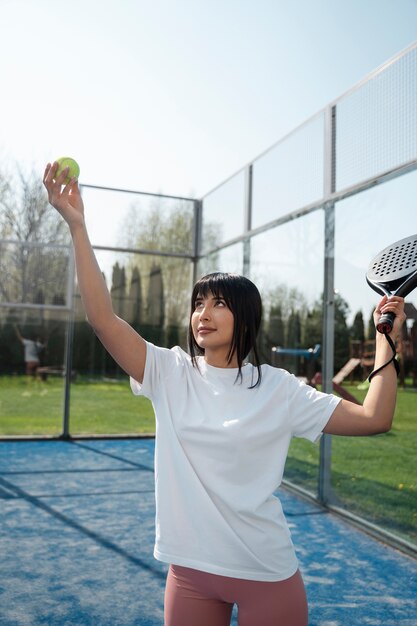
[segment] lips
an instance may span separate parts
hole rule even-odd
[[[197,329],[197,332],[200,334],[208,334],[216,330],[213,328],[205,327],[201,327]]]

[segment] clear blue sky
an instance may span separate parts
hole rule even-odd
[[[0,0],[1,111],[0,158],[2,164],[18,160],[24,168],[34,166],[42,172],[44,163],[62,155],[74,156],[80,163],[82,183],[187,195],[202,195],[391,57],[417,39],[417,2],[413,0],[204,0]]]

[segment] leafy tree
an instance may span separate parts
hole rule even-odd
[[[127,303],[126,298],[126,280],[125,269],[116,262],[113,267],[112,276],[112,283],[110,291],[114,310],[116,314],[123,318],[125,317],[127,311],[125,311]]]
[[[193,221],[193,214],[189,204],[178,204],[168,215],[159,201],[155,201],[154,207],[143,216],[140,204],[136,203],[132,205],[129,216],[129,231],[125,236],[126,244],[132,248],[178,253],[185,253],[190,251],[190,246]],[[167,325],[176,326],[183,324],[187,314],[191,279],[191,271],[189,259],[174,257],[158,256],[157,261],[163,285],[165,308],[164,315]],[[134,267],[140,268],[143,292],[149,294],[151,277],[155,275],[155,268],[156,256],[150,255],[140,255],[139,260],[136,255],[132,258],[129,268],[131,274]],[[149,313],[146,318],[146,323],[152,324],[153,320],[148,317],[154,317],[155,303],[146,307]]]
[[[126,320],[136,328],[138,329],[143,317],[143,310],[142,289],[141,276],[137,267],[133,267],[128,296],[128,303]]]
[[[161,269],[158,264],[154,263],[151,269],[150,278],[148,286],[147,313],[148,322],[154,325],[163,327],[165,314],[164,297],[164,286]]]
[[[258,346],[262,360],[266,362],[271,362],[271,350],[273,346],[288,347],[288,325],[291,314],[296,311],[299,316],[300,330],[302,326],[302,320],[306,310],[307,306],[305,298],[301,292],[295,288],[291,288],[287,285],[283,283],[277,285],[272,288],[262,290],[262,296],[264,312],[264,320],[258,340]],[[286,367],[286,361],[280,356],[280,366]],[[272,362],[277,362],[275,357]]]
[[[350,335],[353,340],[357,340],[363,342],[365,339],[365,328],[363,316],[362,312],[358,311],[355,316],[350,331]]]
[[[340,294],[335,294],[335,321],[334,344],[334,359],[335,373],[341,369],[341,368],[346,362],[349,356],[349,330],[347,322],[347,318],[349,311],[349,304],[344,300]]]
[[[286,344],[288,348],[297,349],[301,349],[301,325],[300,312],[294,309],[290,314],[287,324],[287,337]],[[291,371],[298,375],[300,374],[300,366],[301,360],[299,355],[288,355],[285,359],[286,367]]]
[[[282,309],[280,305],[272,305],[270,311],[269,317],[268,336],[271,345],[278,346],[284,346],[285,338],[285,332],[284,321],[282,315]]]
[[[304,324],[303,339],[303,345],[307,348],[311,348],[318,344],[322,344],[323,336],[323,311],[322,306],[316,306],[307,312]]]
[[[349,307],[347,303],[340,294],[335,294],[334,331],[334,368],[336,373],[342,367],[347,360],[349,355],[349,329],[347,323],[347,316],[349,311]],[[312,309],[308,311],[305,321],[304,330],[304,343],[306,347],[312,347],[318,343],[322,344],[323,340],[323,296],[315,302]],[[321,356],[319,362],[323,361]]]
[[[301,348],[301,321],[299,312],[292,310],[288,320],[287,331],[287,346],[293,348]]]
[[[180,200],[173,206],[172,201],[167,205],[163,198],[157,198],[150,210],[144,213],[139,201],[132,204],[129,214],[129,231],[120,234],[127,247],[152,251],[178,254],[191,253],[194,211],[190,202]],[[171,341],[184,343],[185,334],[177,329],[184,329],[188,320],[191,283],[192,276],[190,259],[186,258],[145,254],[132,257],[128,270],[128,274],[132,272],[134,267],[140,268],[143,293],[150,294],[150,282],[155,274],[155,265],[157,264],[163,287],[163,313],[158,313],[159,321],[166,329],[166,341],[171,345]],[[143,322],[149,326],[154,326],[155,316],[155,297],[154,295],[151,307],[148,299],[146,306],[146,315]],[[213,230],[209,246],[216,246],[216,236]]]
[[[370,340],[375,338],[375,325],[373,316],[374,312],[374,308],[372,308],[368,320],[366,336],[367,339]]]
[[[302,319],[305,315],[308,308],[306,299],[303,293],[295,287],[289,287],[286,283],[282,283],[271,288],[273,289],[262,290],[262,297],[265,311],[272,311],[274,307],[279,306],[281,310],[283,322],[287,323],[292,312],[298,311]]]

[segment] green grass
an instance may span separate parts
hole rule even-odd
[[[151,404],[147,399],[133,396],[130,390],[128,379],[117,381],[93,381],[79,380],[71,385],[70,406],[70,434],[94,434],[153,433],[155,429],[154,416]],[[59,435],[62,431],[62,420],[64,389],[63,379],[50,377],[46,383],[27,381],[25,377],[0,377],[0,435]]]
[[[417,544],[417,390],[399,389],[396,413],[393,429],[389,433],[373,437],[332,437],[332,483],[335,503]],[[106,381],[89,381],[80,379],[71,385],[70,424],[71,434],[128,434],[151,433],[155,430],[153,410],[150,402],[144,398],[132,396],[127,379],[114,382]],[[0,377],[0,435],[57,435],[61,433],[64,386],[62,378],[51,378],[45,383],[29,382],[23,377]],[[316,493],[317,489],[319,447],[304,440],[294,439],[291,445],[285,473],[286,478]],[[347,389],[362,401],[365,392],[348,385]]]
[[[412,542],[417,544],[417,391],[411,388],[399,389],[396,411],[393,428],[389,433],[371,437],[332,437],[332,484],[334,504],[342,507],[371,521]],[[316,493],[317,487],[319,447],[303,440],[293,440],[286,468],[285,477]],[[346,388],[362,401],[366,392],[357,390],[352,386]]]

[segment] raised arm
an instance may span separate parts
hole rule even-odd
[[[394,364],[390,363],[372,378],[369,389],[362,406],[343,400],[339,403],[326,426],[324,432],[329,434],[358,436],[365,435],[371,435],[389,431],[392,425],[396,401],[397,385],[397,377]],[[394,343],[399,334],[405,319],[403,299],[395,296],[388,298],[385,295],[378,305],[374,313],[374,321],[376,326],[381,314],[391,311],[396,315],[393,329],[390,336]],[[375,370],[387,363],[392,356],[392,350],[385,336],[376,331]]]
[[[56,178],[58,164],[47,164],[43,181],[48,193],[49,202],[62,216],[69,226],[74,248],[75,260],[79,289],[88,320],[100,340],[108,351],[124,371],[141,383],[143,379],[146,357],[146,344],[143,338],[128,324],[114,313],[111,298],[91,245],[84,220],[84,207],[77,180],[72,179],[69,184],[63,186],[68,172],[68,167]]]
[[[19,341],[22,342],[23,340],[23,339],[20,333],[19,329],[17,325],[14,325],[16,335]]]

